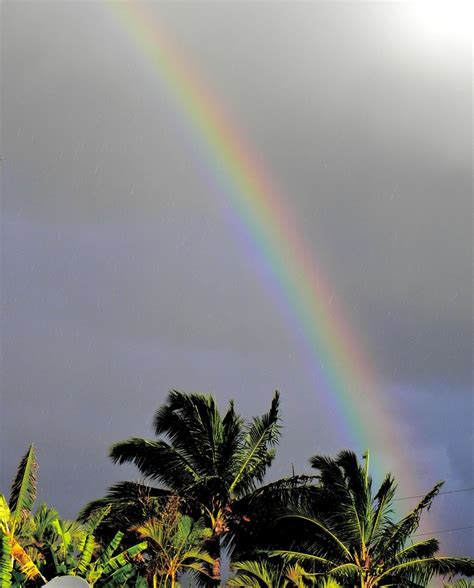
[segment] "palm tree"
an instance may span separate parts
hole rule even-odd
[[[313,467],[319,470],[319,499],[315,509],[287,515],[295,524],[292,544],[283,549],[273,550],[272,554],[304,565],[311,571],[330,576],[350,587],[372,588],[380,586],[399,585],[410,587],[424,586],[434,574],[451,577],[457,574],[474,575],[474,560],[467,557],[436,556],[439,546],[436,538],[411,542],[412,537],[419,525],[422,512],[430,507],[431,503],[442,487],[442,483],[437,483],[410,513],[398,522],[392,521],[394,495],[396,487],[393,477],[388,473],[374,497],[372,493],[372,480],[369,474],[369,453],[364,454],[364,464],[359,463],[355,454],[349,451],[343,451],[334,459],[323,456],[314,456],[311,461]]]
[[[155,414],[154,427],[158,440],[132,438],[115,444],[110,451],[111,458],[118,464],[133,462],[146,479],[161,484],[161,488],[140,490],[140,484],[125,482],[112,487],[107,496],[86,506],[80,515],[82,521],[105,504],[112,503],[112,523],[114,513],[120,513],[130,520],[142,510],[136,506],[139,495],[151,491],[157,499],[173,495],[182,499],[184,512],[197,520],[201,517],[212,532],[205,546],[213,559],[212,584],[218,584],[220,579],[220,557],[224,539],[228,547],[240,530],[253,520],[260,507],[268,501],[268,494],[282,497],[295,486],[294,482],[269,485],[266,493],[263,487],[258,488],[274,458],[276,445],[280,436],[279,413],[279,394],[275,393],[269,412],[246,423],[235,411],[233,401],[230,402],[227,412],[222,417],[212,396],[171,391],[165,404]],[[138,516],[137,524],[144,521]],[[164,434],[168,439],[159,438]]]
[[[151,586],[155,588],[159,585],[165,587],[175,588],[179,574],[191,570],[202,574],[207,572],[204,564],[208,564],[212,569],[213,559],[203,548],[205,541],[211,534],[211,530],[205,527],[202,521],[195,522],[191,517],[181,514],[180,509],[179,499],[172,497],[168,502],[164,509],[158,514],[152,517],[135,529],[142,538],[146,539],[148,545],[146,566]]]

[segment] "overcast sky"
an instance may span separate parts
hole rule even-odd
[[[271,478],[307,469],[307,459],[317,452],[335,454],[341,447],[335,415],[328,414],[325,390],[316,390],[295,342],[298,337],[275,301],[258,267],[233,230],[225,209],[226,190],[211,190],[202,177],[213,173],[186,134],[186,114],[147,57],[111,9],[101,2],[38,2],[4,2],[2,34],[3,178],[2,228],[3,258],[1,490],[5,492],[19,460],[31,441],[38,446],[40,496],[68,517],[116,480],[136,478],[135,469],[111,465],[106,454],[111,443],[129,436],[151,436],[151,418],[170,388],[214,393],[223,409],[231,397],[246,416],[266,410],[276,387],[283,395],[284,436]],[[301,232],[343,304],[357,340],[363,342],[391,408],[390,421],[418,478],[407,480],[405,471],[394,471],[402,491],[427,491],[436,480],[445,479],[447,491],[474,487],[472,365],[471,52],[467,38],[426,19],[409,3],[162,2],[150,4],[150,18],[161,24],[225,108],[283,194]],[[472,526],[472,492],[440,496],[428,523],[429,531]],[[472,529],[438,535],[446,551],[473,552]],[[394,459],[384,447],[387,464]]]

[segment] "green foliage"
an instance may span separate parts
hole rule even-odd
[[[42,503],[33,514],[33,509],[36,496],[36,472],[37,466],[34,447],[30,447],[20,463],[12,485],[10,499],[0,494],[0,584],[2,588],[26,586],[40,586],[46,582],[45,577],[70,574],[84,576],[93,586],[120,586],[136,572],[133,561],[146,547],[146,541],[130,546],[116,554],[124,533],[119,532],[109,546],[102,552],[94,536],[96,529],[108,512],[109,508],[97,513],[85,526],[73,521],[62,520],[56,511]]]
[[[0,495],[0,537],[2,544],[1,572],[7,586],[14,572],[14,565],[26,580],[44,579],[37,564],[35,563],[34,558],[25,548],[24,535],[26,530],[31,524],[32,510],[36,496],[36,472],[37,466],[34,446],[31,445],[20,463],[11,488],[10,498],[7,502],[5,495]],[[6,553],[10,554],[8,562]]]
[[[279,437],[278,410],[280,397],[276,393],[269,412],[261,417],[255,417],[247,426],[235,412],[233,402],[222,419],[213,397],[197,394],[188,395],[173,390],[169,395],[167,403],[157,411],[154,421],[156,435],[164,434],[170,439],[170,443],[163,440],[154,441],[134,438],[118,443],[111,448],[110,456],[117,463],[133,462],[145,477],[162,483],[170,490],[183,498],[198,502],[204,511],[208,510],[211,497],[221,496],[221,502],[226,502],[232,494],[241,495],[253,489],[256,482],[261,481],[267,468],[274,456],[273,446],[277,443]]]
[[[10,588],[12,581],[13,564],[11,543],[7,535],[2,534],[0,537],[0,586],[3,588]]]
[[[215,562],[203,546],[212,534],[212,530],[205,527],[202,520],[195,521],[190,517],[181,513],[179,499],[171,497],[163,510],[135,529],[141,537],[147,540],[149,547],[146,553],[146,567],[150,580],[162,586],[175,586],[180,575],[189,570],[199,574],[207,574],[206,565],[212,567]]]
[[[54,527],[62,538],[62,549],[53,551],[54,561],[57,575],[75,575],[83,577],[93,586],[119,586],[135,573],[133,560],[147,548],[147,544],[144,540],[117,553],[123,538],[124,533],[119,530],[107,546],[100,548],[94,536],[94,532],[111,509],[107,508],[103,511],[97,513],[87,524],[82,527],[78,542],[72,550],[71,536],[67,530],[68,525],[64,526],[59,523],[53,523]]]
[[[265,499],[251,501],[249,498],[263,480],[266,471],[273,459],[280,434],[279,415],[279,394],[275,393],[269,412],[260,417],[255,417],[247,423],[236,413],[232,401],[222,417],[212,396],[171,391],[166,402],[156,413],[154,419],[155,435],[166,437],[155,440],[132,438],[113,445],[109,454],[115,463],[134,463],[146,479],[164,485],[162,489],[154,489],[155,496],[177,496],[181,500],[183,512],[196,520],[202,517],[213,533],[206,546],[215,559],[214,574],[216,583],[219,576],[218,566],[222,538],[228,535],[227,544],[231,544],[245,519],[255,518],[255,514]],[[125,512],[129,523],[136,514],[135,526],[147,520],[138,495],[144,489],[130,483],[123,483],[110,490],[108,496],[88,505],[80,515],[81,520],[86,520],[99,508],[108,503],[112,504],[112,512],[107,522],[110,529],[120,527],[120,516]],[[247,510],[241,507],[246,501]],[[133,502],[133,492],[137,496]]]
[[[391,475],[387,475],[377,492],[373,496],[368,464],[368,453],[364,457],[364,463],[360,465],[354,453],[345,450],[335,459],[316,455],[312,460],[312,465],[320,471],[319,501],[312,510],[308,509],[286,516],[293,520],[296,525],[291,547],[273,550],[273,554],[289,561],[296,561],[312,571],[329,575],[346,585],[357,585],[368,587],[395,585],[412,586],[425,586],[433,575],[438,575],[451,577],[459,573],[474,575],[474,560],[467,558],[436,556],[438,542],[434,539],[408,543],[418,527],[423,510],[429,509],[433,500],[440,490],[442,483],[438,483],[419,503],[415,508],[399,522],[392,522],[392,505],[395,489],[395,482]]]
[[[317,584],[318,588],[342,588],[340,584],[335,580],[331,578],[329,578],[323,580]]]
[[[280,564],[266,560],[250,561],[237,562],[232,565],[232,568],[237,571],[237,575],[227,581],[227,586],[239,586],[253,588],[304,588],[308,586],[315,586],[315,576],[307,572],[298,564]]]
[[[32,444],[20,463],[15,477],[12,484],[9,502],[9,507],[13,520],[18,524],[24,518],[29,516],[32,511],[36,497],[36,475],[37,465],[35,451]]]
[[[105,508],[110,508],[110,512],[102,521],[95,533],[102,539],[110,540],[118,529],[125,530],[145,521],[156,514],[167,501],[170,495],[169,491],[156,488],[142,483],[131,481],[125,481],[116,484],[110,488],[106,496],[90,503],[80,512],[79,519],[86,522],[93,518],[97,512],[103,512]]]
[[[376,588],[384,586],[424,588],[435,574],[451,580],[459,575],[474,576],[474,559],[438,555],[438,541],[433,538],[413,541],[423,513],[428,510],[442,487],[441,481],[401,520],[394,520],[393,503],[396,487],[394,478],[388,473],[379,488],[373,491],[368,452],[361,463],[352,451],[343,451],[335,458],[315,455],[310,462],[318,474],[313,476],[293,476],[263,485],[265,475],[273,460],[280,435],[278,392],[274,397],[268,413],[245,421],[235,411],[232,401],[222,416],[213,397],[172,391],[153,419],[157,440],[130,438],[111,447],[111,458],[118,463],[134,463],[145,478],[161,487],[135,482],[121,482],[112,487],[105,497],[88,505],[81,514],[81,522],[61,519],[57,512],[43,503],[35,509],[37,464],[33,444],[20,461],[8,498],[0,493],[0,588],[38,588],[50,577],[69,574],[83,577],[95,588],[133,587],[176,588],[183,573],[190,572],[200,584],[219,585],[221,547],[227,548],[237,562],[232,565],[235,573],[227,585],[266,588]],[[474,588],[466,578],[447,584],[446,588]]]

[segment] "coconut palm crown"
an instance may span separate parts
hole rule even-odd
[[[172,495],[180,497],[186,513],[197,519],[203,517],[205,524],[213,531],[206,547],[214,560],[213,578],[216,584],[220,577],[220,554],[222,539],[227,536],[227,540],[249,519],[248,512],[250,505],[255,512],[257,503],[262,504],[268,502],[268,494],[280,495],[285,483],[279,486],[269,485],[267,494],[259,487],[275,455],[275,449],[280,436],[279,409],[279,393],[275,393],[269,411],[246,422],[237,414],[231,401],[225,415],[221,415],[212,396],[197,394],[187,394],[175,390],[170,392],[165,405],[156,412],[153,423],[157,440],[134,438],[114,444],[109,453],[114,462],[121,464],[130,462],[135,464],[144,478],[152,483],[158,483],[160,488],[140,488],[140,484],[125,482],[112,487],[107,496],[88,505],[79,516],[83,519],[110,502],[123,519],[123,515],[130,521],[129,511],[137,508],[134,495],[146,493],[153,496]]]
[[[372,492],[372,480],[369,474],[369,453],[364,454],[364,463],[360,463],[352,451],[342,451],[335,459],[323,456],[314,456],[310,463],[319,471],[320,493],[316,508],[304,510],[287,516],[294,522],[293,544],[284,549],[273,550],[273,555],[299,563],[310,571],[335,578],[344,586],[351,587],[371,588],[384,586],[424,587],[434,575],[452,577],[457,574],[474,575],[474,560],[467,557],[449,557],[436,555],[440,546],[435,538],[418,540],[413,537],[419,527],[421,514],[431,506],[443,483],[439,482],[421,500],[414,509],[398,522],[393,522],[393,501],[396,488],[394,478],[388,473],[374,496]]]

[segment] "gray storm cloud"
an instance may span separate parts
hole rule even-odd
[[[3,270],[2,487],[8,483],[20,455],[31,440],[39,444],[41,496],[70,516],[87,500],[102,493],[113,480],[135,476],[135,471],[113,467],[106,458],[109,443],[133,435],[150,435],[150,417],[170,387],[214,392],[223,404],[232,396],[246,415],[264,410],[275,387],[283,391],[285,432],[274,476],[307,466],[307,458],[317,451],[334,452],[340,448],[325,410],[324,391],[315,390],[298,353],[298,331],[280,312],[278,294],[269,290],[257,262],[228,223],[226,191],[203,181],[202,166],[209,166],[198,143],[191,142],[185,115],[144,53],[104,3],[12,3],[3,6]],[[393,425],[420,474],[419,491],[441,477],[454,487],[472,487],[472,321],[471,76],[470,47],[461,39],[413,34],[409,4],[343,3],[180,3],[153,3],[150,8],[230,114],[287,200],[302,234],[345,307],[351,324],[371,357],[384,393],[393,405]],[[468,517],[469,501],[462,497],[449,503],[449,514],[439,512],[440,524],[456,527]],[[464,532],[440,537],[450,548],[465,552],[470,536]],[[401,478],[401,491],[412,483],[396,472]]]

